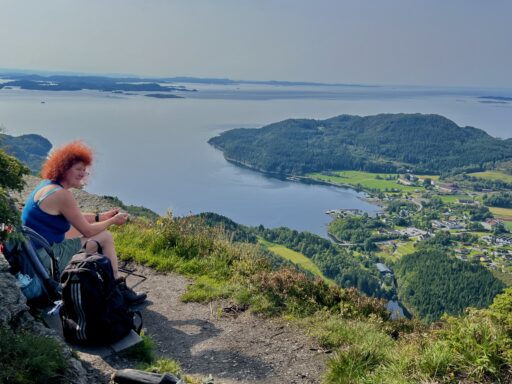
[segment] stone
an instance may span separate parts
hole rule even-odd
[[[81,362],[74,357],[71,349],[58,337],[54,331],[46,327],[41,323],[35,320],[29,312],[29,308],[26,304],[26,299],[16,283],[15,277],[8,272],[9,266],[3,254],[0,253],[0,326],[11,328],[14,332],[23,330],[46,336],[55,338],[62,348],[63,357],[68,363],[68,367],[65,373],[66,382],[77,384],[88,384],[87,373]]]

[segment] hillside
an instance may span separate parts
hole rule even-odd
[[[291,119],[268,125],[259,129],[235,129],[227,131],[209,140],[210,144],[223,151],[226,159],[261,171],[287,175],[298,175],[314,172],[337,170],[361,170],[375,172],[392,172],[409,169],[417,173],[437,174],[455,169],[466,168],[481,169],[485,164],[512,158],[512,140],[503,140],[492,137],[480,129],[469,127],[459,127],[453,121],[438,115],[410,114],[381,114],[373,116],[361,116],[342,115],[324,120],[300,119]]]
[[[334,281],[341,287],[348,288],[356,288],[362,293],[370,297],[389,298],[389,292],[381,288],[382,283],[378,271],[368,258],[361,256],[357,257],[351,252],[338,246],[331,241],[309,232],[300,232],[284,227],[270,229],[262,226],[254,227],[243,226],[215,213],[204,213],[197,216],[210,226],[221,226],[232,241],[256,243],[256,239],[260,238],[265,241],[286,247],[292,251],[298,252],[314,263],[325,277]],[[273,266],[280,265],[274,261]]]
[[[394,269],[398,283],[398,297],[407,307],[411,311],[417,316],[428,321],[436,321],[445,313],[456,315],[461,315],[466,307],[484,308],[490,305],[494,297],[504,289],[504,284],[493,276],[491,272],[478,263],[468,263],[449,256],[446,251],[439,247],[428,248],[423,247],[413,253],[405,256],[394,265]]]
[[[129,356],[114,356],[106,359],[80,353],[80,357],[88,362],[89,382],[107,383],[110,372],[116,368],[140,366],[150,370],[168,370],[179,362],[185,374],[196,376],[196,380],[186,382],[198,383],[197,377],[213,373],[216,383],[366,383],[413,383],[440,382],[481,383],[510,382],[512,362],[510,355],[512,289],[496,297],[490,309],[471,309],[462,317],[448,317],[431,327],[414,320],[390,321],[383,302],[360,295],[354,289],[342,289],[288,267],[275,267],[264,250],[258,244],[236,241],[233,237],[245,235],[231,221],[224,220],[232,232],[205,224],[200,217],[163,217],[156,220],[136,220],[113,229],[118,255],[137,271],[149,277],[137,287],[148,291],[149,300],[143,310],[149,339],[146,345],[153,354],[140,351]],[[13,342],[11,350],[17,350],[18,344]],[[131,276],[130,285],[138,282]]]
[[[15,157],[28,166],[32,173],[36,174],[40,171],[42,164],[45,160],[47,155],[52,147],[52,145],[45,137],[35,134],[30,134],[18,136],[16,137],[0,133],[0,148],[2,149],[8,154]]]

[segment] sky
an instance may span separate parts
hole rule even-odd
[[[194,0],[0,0],[0,68],[79,72],[101,74],[131,74],[143,76],[180,76],[215,77],[250,80],[271,80],[374,84],[512,87],[512,29],[508,26],[512,15],[512,0]]]

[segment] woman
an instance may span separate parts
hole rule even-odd
[[[22,223],[42,235],[51,245],[58,262],[61,271],[88,240],[96,240],[101,246],[104,254],[111,262],[116,280],[128,304],[136,304],[145,300],[147,294],[137,293],[127,287],[125,280],[118,276],[118,263],[112,235],[107,229],[112,225],[122,225],[128,220],[128,214],[122,212],[118,209],[114,209],[101,213],[82,213],[70,189],[83,187],[85,179],[88,174],[87,169],[92,164],[93,158],[92,150],[82,142],[76,140],[53,151],[43,166],[41,174],[44,179],[34,190],[27,199],[22,214]],[[49,267],[49,257],[43,257],[43,262]]]

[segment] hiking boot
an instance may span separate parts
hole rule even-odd
[[[129,287],[127,286],[125,277],[119,277],[116,281],[120,291],[122,293],[123,297],[128,305],[135,305],[140,304],[145,301],[147,297],[147,293],[139,293],[134,291]]]

